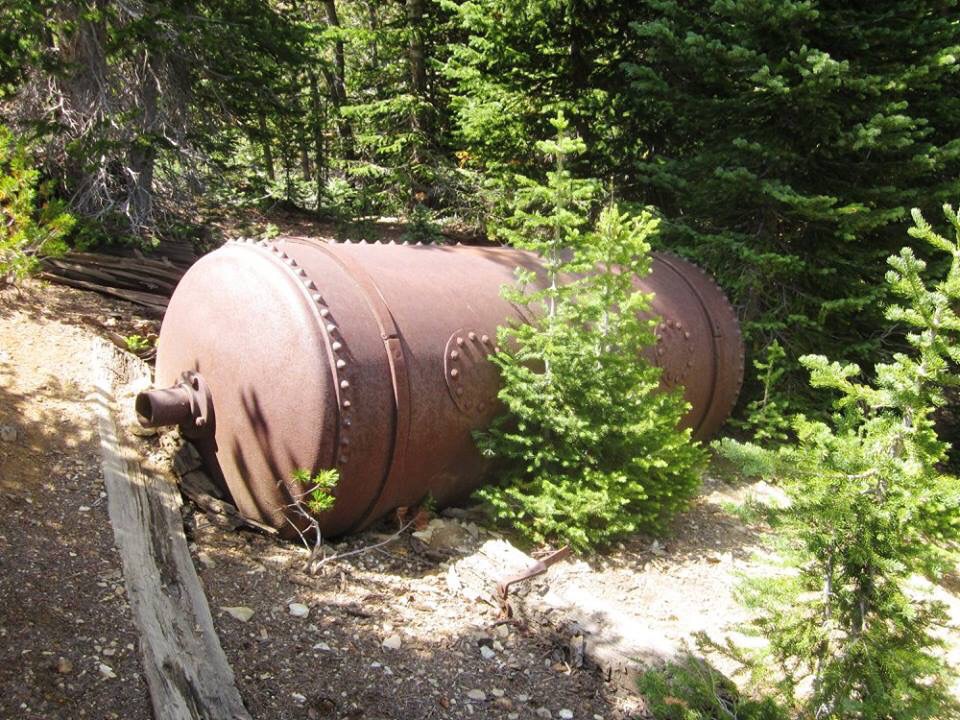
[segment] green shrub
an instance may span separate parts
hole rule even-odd
[[[642,357],[642,350],[652,343],[655,320],[648,318],[650,296],[637,291],[633,280],[650,270],[648,236],[656,230],[656,220],[648,213],[632,218],[611,207],[604,209],[593,228],[586,221],[596,193],[596,183],[574,179],[563,167],[564,157],[583,148],[581,142],[565,136],[566,124],[561,115],[555,122],[559,139],[538,144],[541,151],[556,158],[558,169],[548,174],[546,184],[519,177],[514,213],[497,232],[514,245],[540,253],[547,277],[540,282],[528,271],[518,270],[519,286],[505,288],[504,295],[513,303],[527,306],[537,318],[532,323],[500,329],[499,350],[491,357],[502,373],[503,385],[499,397],[509,411],[478,437],[481,450],[499,460],[501,484],[478,491],[497,519],[512,525],[534,542],[558,541],[584,551],[639,530],[655,530],[685,505],[698,487],[705,453],[677,426],[687,407],[679,391],[663,392],[659,389],[660,371]]]
[[[0,126],[0,281],[11,282],[21,279],[36,269],[41,258],[61,254],[67,250],[65,239],[73,226],[75,220],[66,210],[65,204],[50,197],[50,187],[40,182],[40,176],[23,141],[15,138],[8,128]]]
[[[958,236],[952,241],[936,233],[916,210],[911,234],[951,256],[946,277],[934,283],[924,282],[925,265],[908,246],[889,259],[888,286],[905,302],[888,307],[887,318],[906,327],[912,352],[897,354],[891,362],[877,365],[872,380],[859,380],[860,368],[809,355],[800,360],[810,370],[812,387],[837,394],[831,423],[796,416],[792,424],[798,442],[775,451],[725,440],[720,450],[749,472],[782,481],[792,503],[780,513],[778,550],[786,565],[784,573],[747,582],[743,597],[759,614],[753,626],[770,641],[765,656],[756,658],[762,669],[771,659],[781,667],[783,692],[792,699],[805,683],[811,691],[802,698],[806,716],[906,720],[960,717],[960,709],[949,691],[953,673],[943,659],[937,630],[946,624],[944,607],[910,585],[917,574],[935,580],[956,562],[955,546],[960,535],[960,480],[942,470],[948,447],[935,432],[933,413],[944,401],[944,388],[958,385],[960,286],[960,215],[948,206],[944,209]]]

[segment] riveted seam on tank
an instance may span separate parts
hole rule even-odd
[[[327,339],[330,350],[336,359],[331,363],[330,370],[333,376],[338,416],[336,446],[349,444],[348,429],[352,423],[348,417],[352,402],[345,396],[349,393],[351,385],[349,380],[341,375],[340,371],[345,369],[348,363],[343,357],[335,357],[338,353],[344,352],[344,344],[342,337],[335,339],[333,334],[338,332],[337,324],[329,321],[331,314],[322,295],[317,291],[318,287],[296,260],[281,250],[276,243],[264,243],[273,253],[278,255],[284,266],[289,268],[291,274],[306,291],[319,315],[319,324]],[[346,464],[348,459],[346,455],[338,453],[336,465],[341,467]]]

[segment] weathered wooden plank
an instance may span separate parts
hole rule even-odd
[[[92,356],[98,360],[98,377],[90,401],[97,418],[109,512],[122,562],[124,578],[135,624],[140,632],[140,649],[156,720],[251,720],[234,682],[233,674],[217,637],[209,607],[190,556],[180,514],[181,499],[175,483],[162,473],[146,468],[138,461],[132,439],[124,432],[118,432],[113,388],[119,384],[149,377],[149,368],[135,357],[118,351],[98,338],[94,343]]]
[[[48,272],[44,272],[41,277],[53,282],[85,290],[89,290],[135,303],[142,306],[157,315],[163,317],[169,298],[163,295],[119,289],[100,285],[90,282],[77,280]]]

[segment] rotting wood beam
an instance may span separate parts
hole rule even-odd
[[[128,382],[149,381],[150,371],[143,362],[97,338],[92,345],[97,374],[93,392],[88,399],[95,414],[99,435],[109,514],[122,562],[124,579],[134,621],[140,634],[140,649],[155,720],[252,720],[237,690],[233,673],[217,637],[208,604],[190,556],[180,513],[182,500],[174,482],[159,471],[151,470],[140,463],[130,435],[118,429],[114,388]]]

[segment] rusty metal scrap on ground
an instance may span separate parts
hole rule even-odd
[[[462,246],[330,243],[294,236],[266,241],[234,241],[200,259],[184,276],[169,303],[158,342],[156,385],[163,389],[140,394],[136,410],[146,425],[180,424],[200,451],[211,474],[228,488],[242,514],[292,536],[306,519],[292,508],[303,491],[292,477],[297,470],[339,469],[335,507],[317,518],[325,536],[361,529],[396,507],[416,505],[429,495],[441,506],[463,499],[484,480],[486,465],[471,436],[502,411],[496,400],[500,375],[487,356],[494,351],[498,326],[528,320],[528,310],[508,303],[499,293],[519,265],[543,274],[535,255],[511,249]],[[662,318],[650,357],[662,368],[664,386],[683,385],[692,408],[684,420],[698,438],[709,437],[723,423],[736,401],[743,373],[743,346],[735,314],[720,289],[701,269],[675,256],[656,253],[650,276],[636,280],[639,290],[655,293],[652,311]]]

